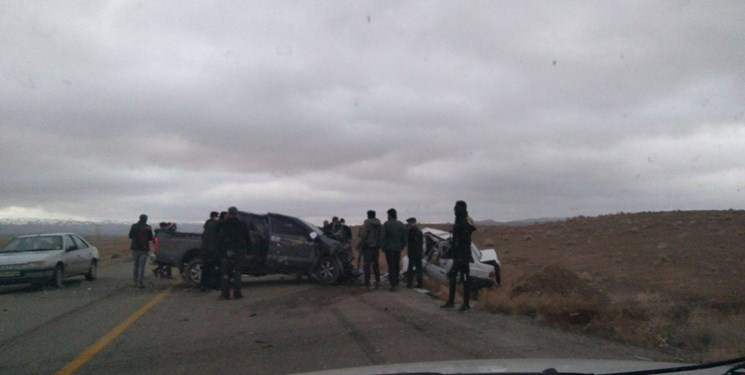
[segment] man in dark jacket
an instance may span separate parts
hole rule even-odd
[[[204,223],[202,237],[201,252],[203,261],[202,270],[202,274],[200,282],[200,287],[202,290],[217,289],[220,287],[219,263],[218,244],[219,237],[218,228],[218,212],[212,211],[208,220]]]
[[[454,208],[455,217],[455,221],[452,232],[452,243],[449,256],[453,259],[453,264],[447,275],[449,279],[449,296],[447,302],[440,307],[447,308],[453,308],[456,289],[459,273],[463,283],[463,303],[459,311],[466,311],[470,309],[470,263],[474,261],[471,252],[471,238],[472,232],[476,230],[474,222],[468,215],[466,202],[462,201],[457,201]]]
[[[233,298],[238,299],[243,297],[241,290],[241,280],[243,261],[248,253],[251,249],[251,239],[248,225],[239,218],[237,207],[229,207],[226,219],[219,226],[219,248],[221,259],[222,280],[221,285],[221,299],[230,299],[230,290],[233,289]]]
[[[364,262],[364,272],[365,284],[368,289],[372,288],[370,283],[371,275],[371,266],[375,277],[375,286],[377,289],[380,285],[379,252],[380,246],[381,224],[380,220],[376,218],[376,212],[370,209],[367,213],[367,217],[359,231],[359,237],[358,250],[363,258]]]
[[[352,236],[351,228],[347,225],[344,218],[341,218],[340,221],[340,237],[338,240],[344,244],[348,244],[351,240]]]
[[[133,276],[134,286],[138,288],[144,288],[143,280],[144,276],[144,271],[149,250],[149,242],[153,240],[153,232],[151,226],[147,224],[147,215],[143,214],[139,216],[139,221],[131,226],[129,233],[129,237],[131,240],[131,244],[130,248],[133,255]]]
[[[329,226],[329,233],[326,235],[335,240],[340,240],[341,232],[341,224],[338,217],[334,216],[331,221],[330,225]]]
[[[417,288],[423,288],[423,282],[422,258],[423,254],[423,232],[417,227],[416,218],[412,217],[407,220],[407,254],[409,261],[407,271],[407,288],[411,288],[414,272],[416,272],[417,282]]]
[[[388,266],[389,275],[390,291],[395,291],[399,283],[400,263],[401,252],[407,243],[406,230],[404,224],[397,220],[397,214],[396,209],[392,208],[387,211],[388,215],[388,219],[384,224],[382,229],[381,238],[382,249],[385,253]]]

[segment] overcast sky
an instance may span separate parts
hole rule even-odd
[[[474,219],[510,220],[644,211],[745,208],[745,1],[656,2],[652,1],[531,2],[527,1],[268,1],[264,2],[204,1],[0,1],[0,217],[60,218],[134,221],[141,212],[157,220],[202,221],[211,210],[235,205],[246,211],[287,213],[318,222],[335,214],[359,224],[367,209],[398,209],[400,218],[416,216],[422,221],[451,221],[454,201],[465,199]]]

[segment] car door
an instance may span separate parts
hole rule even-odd
[[[260,215],[249,213],[240,213],[240,219],[248,224],[251,235],[251,251],[246,256],[244,263],[244,272],[249,273],[255,272],[258,273],[263,273],[266,264],[267,252],[267,240],[265,237],[268,230],[267,225],[267,219],[265,215]]]
[[[90,264],[94,257],[94,252],[92,246],[86,241],[80,237],[76,235],[72,235],[72,237],[78,247],[78,252],[80,253],[81,265],[82,269],[84,272],[88,270]]]
[[[63,257],[65,265],[65,274],[77,274],[82,272],[83,264],[83,259],[81,250],[78,246],[73,239],[71,235],[68,234],[63,236],[63,240],[64,244],[63,249],[65,249]]]
[[[269,240],[267,262],[267,266],[273,269],[284,268],[306,268],[311,266],[310,261],[314,258],[315,244],[310,237],[310,229],[298,219],[282,215],[270,214],[269,219],[270,228],[269,232],[270,236]]]

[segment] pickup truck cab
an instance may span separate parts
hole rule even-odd
[[[274,213],[262,214],[239,212],[239,218],[248,224],[252,239],[252,249],[246,256],[242,273],[246,275],[261,276],[279,274],[309,275],[322,284],[330,285],[356,277],[352,263],[352,247],[325,236],[319,228],[299,218]],[[197,286],[201,278],[202,254],[201,245],[201,233],[188,233],[156,231],[154,261],[158,263],[177,267],[186,281]]]

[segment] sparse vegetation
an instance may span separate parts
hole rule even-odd
[[[494,244],[503,263],[503,287],[481,292],[480,299],[482,308],[499,313],[531,316],[547,324],[585,332],[645,347],[668,351],[690,360],[714,360],[745,355],[745,295],[742,291],[742,274],[745,251],[745,211],[685,211],[607,215],[594,218],[580,217],[558,222],[519,227],[481,227],[476,242]]]

